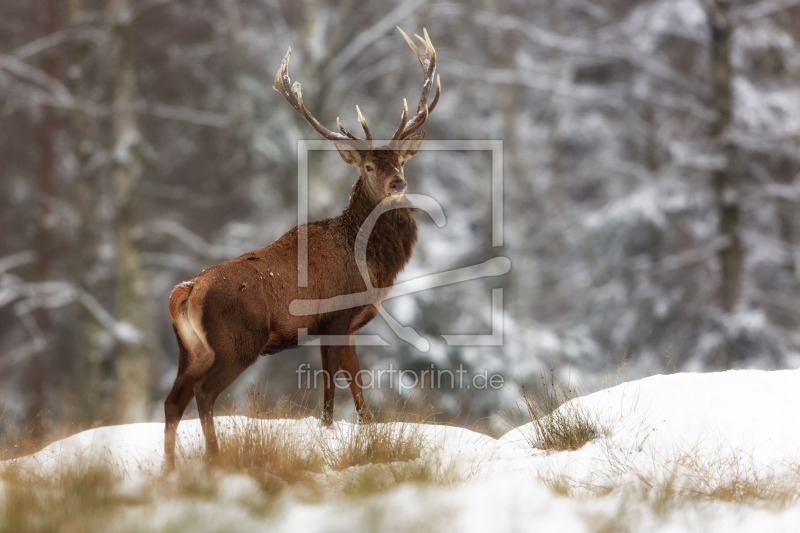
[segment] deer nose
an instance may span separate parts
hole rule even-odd
[[[391,183],[390,186],[395,192],[401,192],[405,190],[406,186],[406,182],[403,180],[396,180]]]

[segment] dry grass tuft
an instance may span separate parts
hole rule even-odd
[[[791,469],[776,470],[759,465],[749,456],[733,453],[700,454],[696,451],[691,451],[664,463],[660,470],[650,471],[631,469],[638,482],[630,486],[622,487],[623,493],[652,502],[657,510],[667,510],[678,504],[689,502],[712,502],[716,501],[752,505],[778,510],[797,502],[800,495],[800,475]]]
[[[266,406],[266,397],[260,386],[252,385],[243,408],[234,407],[228,418],[217,429],[220,451],[212,466],[225,472],[246,474],[257,480],[265,491],[275,494],[300,481],[306,488],[326,482],[326,476],[318,476],[327,471],[341,471],[352,467],[392,464],[391,468],[360,473],[363,483],[350,476],[347,481],[351,485],[371,485],[389,487],[408,481],[434,480],[434,469],[418,465],[406,467],[405,462],[419,460],[427,444],[421,425],[431,418],[421,413],[421,403],[405,402],[384,402],[370,406],[371,417],[369,422],[326,429],[318,426],[320,406],[309,407],[306,395],[297,400],[282,397],[274,408]],[[202,451],[194,449],[188,452],[179,451],[180,464],[187,465],[202,463]],[[387,479],[378,480],[379,474]]]
[[[406,483],[443,485],[460,481],[456,471],[421,458],[428,444],[418,425],[427,418],[415,412],[411,403],[373,407],[374,422],[352,426],[340,424],[338,429],[321,429],[317,418],[307,418],[315,412],[304,401],[294,402],[284,398],[271,410],[264,407],[264,396],[255,386],[248,395],[247,404],[219,425],[220,454],[212,463],[206,462],[200,450],[179,449],[179,467],[171,474],[130,473],[110,463],[75,464],[70,462],[45,474],[22,468],[18,462],[0,463],[0,532],[108,531],[110,522],[117,524],[134,509],[153,509],[169,501],[168,506],[180,506],[183,502],[202,501],[206,505],[237,506],[255,517],[270,514],[286,498],[312,502],[364,496],[382,492]],[[249,484],[257,489],[237,489],[243,496],[228,495],[226,487],[245,487]]]
[[[360,423],[350,430],[341,434],[338,439],[331,441],[323,439],[322,446],[328,467],[334,470],[342,470],[350,467],[376,463],[392,463],[419,459],[426,445],[426,441],[421,425],[428,420],[415,409],[416,404],[406,402],[399,406],[395,404],[375,406],[370,409],[372,416],[369,422]]]
[[[226,472],[247,474],[255,479],[269,492],[277,493],[288,484],[308,479],[311,474],[323,472],[325,468],[325,457],[314,440],[310,439],[290,421],[306,419],[313,414],[315,409],[308,406],[306,395],[297,402],[283,396],[274,407],[268,407],[262,387],[254,384],[248,391],[244,408],[240,409],[235,406],[222,424],[216,423],[220,452],[211,466]],[[182,464],[192,465],[203,461],[202,452],[195,449],[190,452],[180,452]]]
[[[323,454],[312,444],[294,434],[290,426],[280,423],[249,419],[237,419],[220,440],[221,452],[215,465],[227,471],[246,473],[260,480],[266,475],[275,476],[289,483],[305,479],[309,473],[323,472],[325,464]]]
[[[576,399],[580,396],[576,387],[555,382],[554,370],[552,366],[548,380],[544,371],[540,371],[541,387],[539,393],[534,393],[523,383],[519,383],[519,393],[524,407],[514,412],[507,412],[502,415],[509,424],[519,421],[530,424],[530,431],[526,431],[525,438],[532,448],[543,450],[560,451],[576,450],[607,432],[597,418],[586,410]]]
[[[425,485],[446,486],[463,481],[456,470],[451,466],[446,467],[423,460],[418,460],[381,464],[371,464],[354,468],[347,472],[338,483],[338,488],[344,496],[353,497],[359,497],[372,496],[389,490],[402,484],[409,483]]]
[[[672,511],[700,503],[722,502],[776,511],[800,503],[800,469],[795,463],[772,468],[757,463],[750,455],[725,451],[713,453],[701,452],[697,448],[666,458],[654,454],[646,461],[632,460],[610,453],[603,464],[592,470],[592,480],[571,478],[563,473],[549,472],[540,476],[540,480],[560,494],[579,499],[598,499],[610,496],[621,500],[626,505],[647,505],[656,516],[663,516]]]
[[[122,506],[131,504],[131,498],[120,494],[114,489],[120,480],[111,467],[99,465],[68,467],[47,475],[37,475],[19,468],[12,463],[4,465],[0,471],[0,492],[4,493],[4,501],[0,502],[0,532],[22,532],[103,531],[96,522],[111,515]]]

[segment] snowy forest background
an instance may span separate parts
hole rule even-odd
[[[270,86],[287,47],[293,46],[292,78],[301,81],[310,111],[331,129],[337,116],[354,132],[358,103],[378,138],[392,135],[404,98],[416,103],[421,81],[420,67],[394,25],[412,33],[426,27],[437,50],[443,97],[425,127],[429,139],[498,139],[504,141],[504,246],[491,248],[490,155],[483,152],[421,152],[406,168],[410,192],[429,194],[441,202],[449,219],[442,229],[420,214],[420,241],[402,279],[479,263],[497,255],[511,258],[512,272],[387,301],[387,310],[431,340],[428,354],[396,339],[379,317],[364,330],[392,340],[392,347],[360,347],[361,368],[465,368],[530,381],[551,366],[592,388],[627,359],[644,372],[705,371],[733,368],[796,368],[800,363],[800,300],[797,205],[800,198],[800,0],[529,0],[356,2],[251,0],[3,0],[0,7],[0,410],[5,430],[28,427],[44,436],[67,422],[79,426],[163,419],[162,404],[176,373],[177,350],[166,305],[172,287],[210,265],[268,244],[296,223],[297,141],[319,137]],[[356,173],[331,152],[313,154],[310,169],[310,218],[333,216],[344,208]],[[232,386],[224,404],[263,378],[271,401],[297,391],[297,366],[306,361],[319,368],[317,347],[264,357]],[[422,390],[444,420],[492,418],[498,398],[483,390]],[[504,346],[448,348],[441,334],[491,332],[491,288],[504,288]]]

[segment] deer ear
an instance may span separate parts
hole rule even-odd
[[[344,143],[334,142],[339,154],[345,163],[356,167],[360,167],[362,160],[361,153],[350,145]]]
[[[421,132],[407,138],[401,145],[399,150],[403,159],[407,160],[414,156],[420,150],[422,142],[425,136],[426,132]]]

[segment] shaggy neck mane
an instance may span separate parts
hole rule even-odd
[[[369,269],[373,276],[373,284],[377,287],[386,287],[392,285],[396,276],[408,262],[417,239],[417,225],[413,215],[417,210],[404,196],[401,200],[403,206],[383,213],[378,218],[369,237],[366,256]],[[340,217],[348,234],[348,241],[354,244],[359,230],[380,202],[374,199],[360,178],[353,187],[353,191],[348,205]]]

